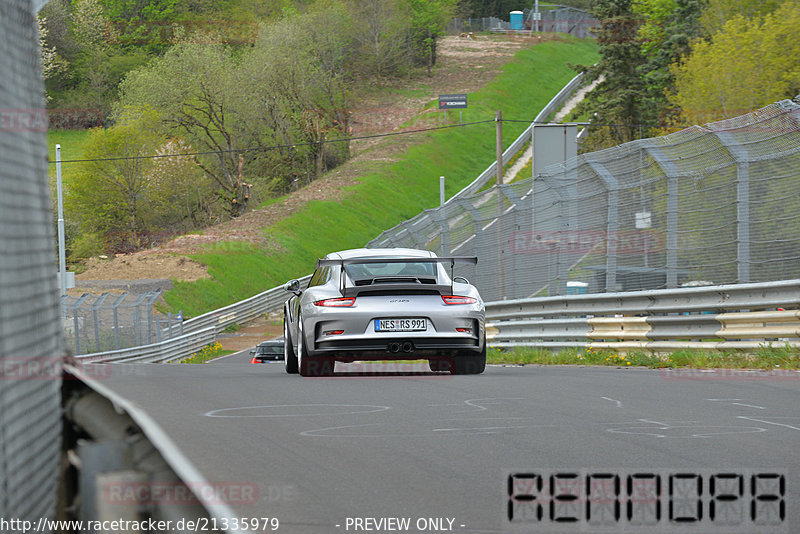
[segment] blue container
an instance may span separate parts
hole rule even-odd
[[[588,283],[577,281],[568,281],[566,285],[567,295],[571,295],[586,294],[588,290]]]
[[[510,11],[510,30],[523,30],[523,11]]]

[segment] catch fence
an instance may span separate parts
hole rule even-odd
[[[45,116],[44,87],[41,76],[36,15],[34,11],[44,3],[38,0],[3,0],[0,4],[0,50],[0,102],[0,519],[32,523],[55,516],[62,434],[61,385],[58,362],[62,354],[54,254],[53,223],[47,175],[46,121],[37,120]]]
[[[581,38],[592,37],[592,28],[599,26],[599,21],[583,10],[562,6],[541,6],[539,13],[540,18],[537,22],[534,10],[524,8],[522,29],[513,31],[529,32],[534,31],[550,33],[566,33]],[[510,22],[496,17],[483,17],[481,18],[455,18],[451,20],[446,29],[447,33],[451,34],[493,32],[507,32],[512,31]]]
[[[367,246],[427,248],[443,255],[476,255],[481,259],[475,268],[463,268],[461,273],[477,284],[486,301],[571,294],[643,290],[737,283],[762,282],[800,278],[800,100],[785,100],[736,118],[689,128],[663,137],[643,139],[591,153],[546,168],[540,175],[449,200],[444,206],[424,212],[381,234]]]
[[[156,311],[155,304],[162,293],[158,290],[141,294],[118,293],[84,294],[80,296],[63,296],[61,301],[62,323],[66,345],[76,355],[108,351],[160,342],[183,334],[183,322],[181,314],[162,314]]]

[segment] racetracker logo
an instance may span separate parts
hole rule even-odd
[[[17,132],[47,132],[48,128],[48,111],[44,108],[0,108],[0,131]]]
[[[620,255],[629,255],[659,252],[665,250],[665,240],[664,233],[658,230],[624,230],[616,232],[608,232],[600,230],[580,230],[578,231],[518,231],[511,234],[509,241],[511,251],[515,254],[559,253],[564,254],[586,254],[592,252],[605,252],[612,246],[616,246],[616,253]]]
[[[256,504],[259,499],[259,488],[256,483],[248,482],[201,482],[185,483],[177,481],[173,482],[157,482],[115,481],[103,485],[102,492],[104,503],[116,505],[172,505],[199,504],[208,505],[231,504]]]
[[[93,364],[72,361],[68,362],[63,357],[53,356],[44,357],[8,357],[0,360],[0,380],[70,380],[74,379],[73,375],[64,372],[64,364],[69,363],[79,370],[81,377],[92,379],[107,379],[111,373],[111,365]]]

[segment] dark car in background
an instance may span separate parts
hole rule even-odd
[[[283,336],[275,339],[262,342],[258,344],[255,348],[250,351],[251,359],[251,363],[265,363],[271,361],[282,361],[284,358],[284,341]]]

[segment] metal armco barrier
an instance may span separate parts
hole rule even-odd
[[[288,295],[282,284],[244,300],[188,320],[183,323],[183,335],[162,342],[119,350],[86,354],[74,357],[78,361],[98,363],[104,362],[117,363],[142,362],[157,363],[171,362],[187,356],[216,340],[217,334],[234,324],[246,322],[271,311],[280,310]],[[299,279],[303,288],[307,287],[311,275]]]
[[[188,333],[214,325],[218,332],[236,323],[242,323],[255,318],[267,312],[280,310],[289,296],[282,285],[270,289],[244,300],[185,321],[183,325],[184,333]],[[312,275],[307,275],[299,279],[302,288],[306,288]]]
[[[610,293],[513,300],[486,303],[487,325],[487,342],[494,347],[515,347],[524,346],[550,348],[581,347],[587,346],[613,349],[676,350],[684,348],[715,349],[751,349],[770,344],[800,346],[800,279],[780,282],[730,285],[623,293]]]
[[[83,363],[129,363],[133,362],[162,363],[168,363],[180,359],[200,350],[205,346],[213,343],[216,339],[217,330],[212,326],[171,339],[153,344],[112,351],[75,356],[74,359]]]

